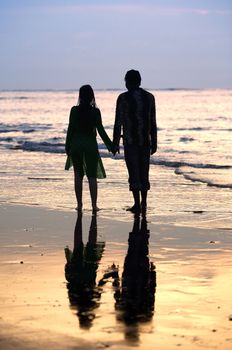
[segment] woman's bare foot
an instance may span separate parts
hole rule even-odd
[[[81,206],[78,206],[74,209],[80,213],[81,211],[82,213],[83,206],[82,208],[82,204]]]
[[[126,211],[129,211],[135,214],[139,214],[141,211],[141,207],[139,206],[134,205],[131,207],[126,209]]]

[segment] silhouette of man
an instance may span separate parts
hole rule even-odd
[[[128,171],[129,179],[128,178],[130,192],[132,190],[134,201],[134,205],[130,208],[128,210],[134,213],[138,213],[142,210],[143,212],[146,211],[147,203],[147,192],[150,188],[149,177],[149,171],[150,155],[155,153],[157,149],[157,135],[156,116],[155,99],[153,95],[140,87],[141,81],[141,77],[139,71],[131,70],[125,74],[125,83],[128,91],[120,94],[117,100],[115,122],[113,136],[113,141],[115,149],[115,153],[119,151],[119,146],[121,135],[121,128],[123,131],[124,156]],[[141,203],[140,200],[140,194],[141,196]]]
[[[134,215],[134,221],[132,230],[129,234],[128,245],[128,250],[124,262],[123,272],[121,278],[118,277],[117,283],[114,283],[114,292],[116,314],[117,320],[123,322],[125,325],[125,335],[127,340],[137,343],[139,341],[140,329],[140,324],[146,322],[150,322],[153,318],[155,306],[156,278],[156,269],[154,263],[149,260],[149,230],[147,226],[147,221],[144,215],[141,220],[139,215]]]

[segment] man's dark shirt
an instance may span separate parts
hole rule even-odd
[[[113,142],[116,147],[119,147],[119,145],[121,134],[121,129],[123,129],[123,142],[124,146],[130,145],[147,146],[157,146],[157,136],[156,115],[155,100],[153,95],[145,90],[141,88],[135,88],[137,89],[130,90],[124,93],[120,94],[117,100],[115,121],[113,137]]]

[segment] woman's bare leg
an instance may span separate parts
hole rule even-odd
[[[141,191],[141,199],[142,197],[141,205],[143,213],[145,210],[146,212],[147,206],[147,191]]]
[[[77,208],[80,212],[82,209],[82,205],[83,207],[82,200],[82,195],[83,181],[83,177],[80,177],[75,169],[74,170],[74,186],[77,202]]]
[[[91,199],[93,212],[95,212],[99,210],[99,208],[97,206],[97,179],[92,177],[88,177],[89,187]]]

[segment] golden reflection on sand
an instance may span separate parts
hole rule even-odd
[[[192,350],[199,349],[217,349],[230,350],[232,345],[232,322],[228,319],[232,313],[231,307],[232,273],[231,236],[220,230],[204,230],[158,225],[144,221],[131,220],[126,223],[83,215],[82,220],[82,235],[75,235],[74,250],[72,246],[75,215],[65,221],[61,212],[50,212],[46,215],[34,208],[31,215],[49,218],[48,224],[39,220],[41,226],[47,235],[55,236],[56,244],[48,248],[45,241],[38,242],[38,236],[24,230],[17,232],[17,241],[23,235],[21,246],[11,254],[11,248],[3,248],[0,263],[1,275],[0,304],[1,302],[0,336],[6,350],[13,344],[20,349],[41,349],[47,346],[52,348],[83,349],[109,348],[114,349],[128,349],[132,346],[146,350],[155,348],[169,350],[179,347]],[[74,272],[66,264],[71,262],[69,254],[66,259],[62,251],[68,243],[74,255]],[[31,248],[25,244],[26,238],[31,243]],[[6,240],[3,245],[11,245]],[[51,221],[55,230],[51,229]],[[66,225],[61,225],[62,219]]]

